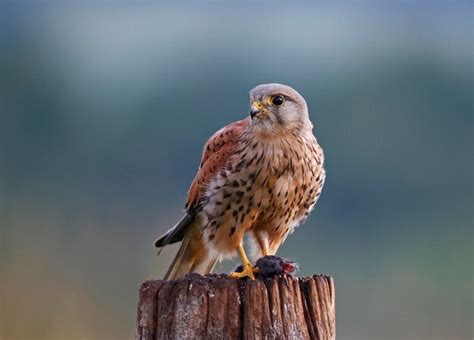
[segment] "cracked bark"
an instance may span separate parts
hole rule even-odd
[[[333,279],[327,276],[317,275],[311,277],[297,278],[289,276],[277,276],[263,280],[234,280],[225,275],[214,275],[202,276],[195,274],[189,274],[184,278],[171,281],[153,280],[144,282],[140,288],[138,305],[136,339],[140,340],[161,339],[335,339],[335,292]]]

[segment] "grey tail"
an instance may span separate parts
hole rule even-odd
[[[210,256],[202,241],[202,236],[196,225],[194,215],[187,213],[178,223],[155,241],[154,246],[160,249],[159,254],[162,248],[171,244],[182,241],[181,245],[178,252],[168,270],[164,278],[166,280],[171,280],[186,275],[187,273],[194,272],[204,275],[210,273],[213,269],[218,259],[217,255]]]
[[[194,231],[190,230],[184,237],[178,252],[164,277],[165,280],[171,280],[182,277],[191,272],[198,273],[202,275],[210,273],[213,269],[218,259],[217,255],[211,256],[208,254],[207,249],[203,249],[202,242],[196,242],[195,238],[198,237]]]

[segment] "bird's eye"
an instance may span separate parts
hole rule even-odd
[[[278,96],[274,96],[271,101],[275,106],[279,106],[283,104],[284,101],[284,97],[280,95],[276,95]]]

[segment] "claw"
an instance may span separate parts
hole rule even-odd
[[[244,265],[243,271],[239,272],[232,272],[229,276],[232,278],[238,279],[248,277],[252,280],[255,280],[255,276],[254,274],[259,272],[259,268],[258,267],[254,267],[250,264],[245,266]]]

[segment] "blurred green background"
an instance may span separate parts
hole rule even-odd
[[[323,273],[335,276],[337,291],[337,339],[473,339],[473,183],[472,172],[473,114],[473,2],[386,1],[305,3],[263,2],[242,2],[240,6],[210,2],[166,3],[124,1],[118,2],[1,2],[0,7],[0,295],[0,339],[126,339],[133,338],[138,287],[144,280],[162,276],[177,248],[172,246],[157,258],[151,242],[181,217],[186,191],[196,171],[202,146],[208,136],[227,123],[248,115],[248,91],[258,83],[281,82],[297,88],[307,99],[318,139],[326,150],[328,179],[319,204],[307,223],[290,236],[279,253],[300,262],[300,275]],[[217,271],[229,271],[236,261],[218,266]]]

